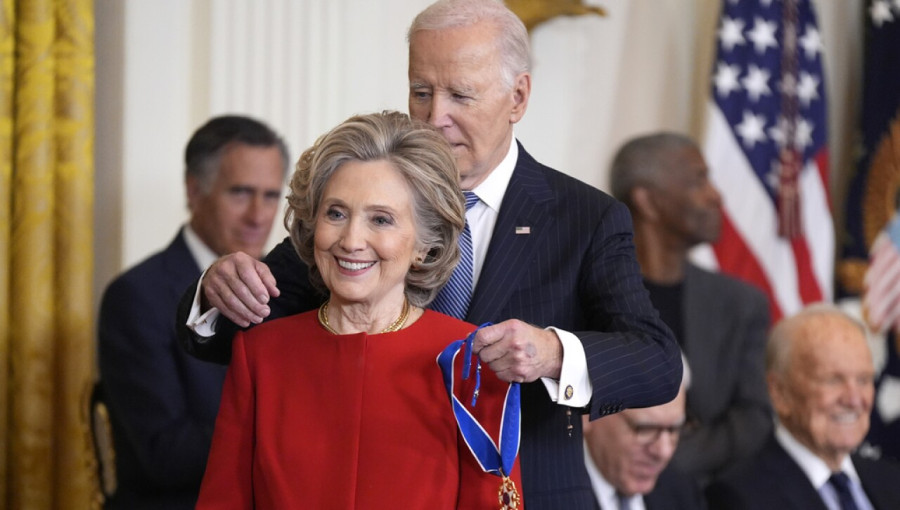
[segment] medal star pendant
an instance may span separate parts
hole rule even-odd
[[[498,496],[501,510],[515,509],[519,508],[521,499],[514,482],[507,476],[503,476],[503,480],[498,492]]]

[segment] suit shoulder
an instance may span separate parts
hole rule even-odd
[[[711,285],[716,287],[723,293],[739,296],[741,299],[757,301],[759,303],[767,304],[767,298],[764,292],[756,286],[746,282],[728,274],[709,270],[692,264],[691,267],[696,278],[704,280],[707,285]]]
[[[611,204],[618,202],[615,198],[603,191],[577,178],[558,170],[542,165],[541,165],[552,188],[562,195],[575,195],[597,201],[599,203]]]
[[[538,162],[520,144],[519,159],[517,164],[541,174],[555,194],[564,196],[569,195],[578,195],[581,199],[590,198],[602,203],[614,203],[618,201],[603,191],[568,174]]]
[[[854,455],[852,460],[855,467],[863,479],[868,474],[886,481],[891,480],[895,483],[900,483],[900,463],[890,459],[874,459],[862,457],[858,455]]]
[[[117,296],[134,292],[144,289],[158,281],[160,277],[165,276],[163,260],[164,256],[164,252],[160,251],[152,255],[121,273],[108,284],[104,292],[104,296]]]

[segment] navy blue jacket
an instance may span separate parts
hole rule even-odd
[[[99,368],[113,427],[118,491],[107,505],[106,509],[193,509],[205,468],[226,367],[192,358],[178,345],[174,319],[179,300],[186,288],[202,274],[180,233],[169,246],[121,275],[110,284],[103,295],[98,328]]]

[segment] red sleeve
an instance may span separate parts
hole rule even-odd
[[[233,343],[232,356],[225,380],[210,451],[196,509],[253,509],[252,480],[255,394],[253,377],[249,369],[244,333],[238,332]]]
[[[509,383],[502,381],[486,366],[482,366],[481,387],[475,408],[471,407],[471,399],[475,386],[474,363],[472,367],[473,375],[467,380],[462,380],[462,355],[459,355],[454,368],[457,378],[456,395],[490,435],[497,446],[499,438],[507,391]],[[484,472],[459,434],[458,441],[460,480],[459,497],[457,509],[496,509],[500,506],[499,492],[503,478]],[[520,500],[517,509],[524,509],[524,504],[520,468],[517,456],[510,478],[515,484]]]

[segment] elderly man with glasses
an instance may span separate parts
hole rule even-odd
[[[631,409],[590,422],[585,422],[584,436],[586,453],[585,460],[598,503],[603,510],[688,510],[705,509],[705,504],[701,491],[693,480],[667,467],[677,447],[681,431],[685,423],[685,394],[691,380],[686,361],[682,385],[675,399],[665,404],[647,408]]]

